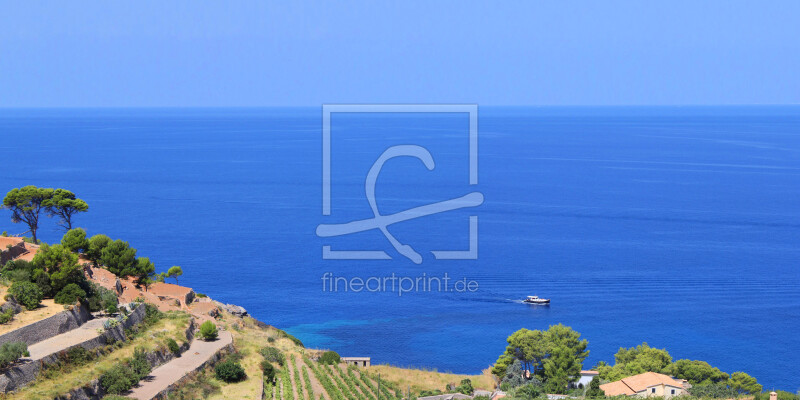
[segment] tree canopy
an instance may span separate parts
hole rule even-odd
[[[112,241],[108,236],[101,234],[90,237],[88,248],[86,252],[86,257],[90,259],[97,266],[102,256],[102,252]]]
[[[729,378],[728,374],[712,366],[705,361],[682,359],[673,363],[663,370],[665,374],[689,381],[693,385],[705,385],[715,383],[726,382]]]
[[[183,274],[182,268],[179,266],[172,266],[167,272],[166,277],[170,277],[175,279],[176,280],[176,284],[178,283],[178,279],[177,278]]]
[[[61,244],[66,248],[73,252],[80,253],[84,253],[88,251],[89,245],[89,241],[86,237],[86,231],[80,228],[68,230],[62,238]]]
[[[12,222],[17,223],[21,222],[26,224],[34,242],[38,244],[38,232],[41,212],[45,211],[49,217],[59,217],[59,225],[67,231],[72,229],[74,214],[88,211],[89,206],[84,200],[77,198],[73,192],[64,189],[41,188],[31,185],[20,188],[15,188],[8,192],[3,201],[3,207],[12,211]]]
[[[758,383],[756,379],[748,374],[743,372],[733,372],[728,382],[729,387],[741,393],[754,394],[760,393],[763,389],[762,385]]]
[[[530,375],[542,377],[546,388],[552,392],[561,393],[566,390],[568,383],[579,374],[584,360],[588,355],[588,343],[585,339],[581,340],[579,333],[564,325],[558,324],[549,327],[547,331],[520,329],[507,338],[508,344],[504,353],[500,355],[491,372],[506,381],[514,380],[507,376],[508,369],[515,361],[519,361],[523,369],[522,373],[529,371]]]
[[[8,192],[3,201],[3,208],[9,209],[12,213],[12,222],[17,223],[24,222],[27,226],[34,242],[38,243],[37,233],[39,226],[39,220],[41,211],[46,208],[45,204],[53,195],[54,189],[41,188],[31,185],[20,188],[15,188]]]
[[[77,198],[73,192],[65,189],[54,189],[50,197],[44,201],[42,205],[46,207],[46,210],[49,216],[57,216],[60,220],[59,225],[67,231],[72,230],[72,219],[75,214],[82,212],[87,212],[89,208],[88,204],[84,200]]]
[[[500,377],[504,376],[506,368],[516,360],[519,360],[522,364],[523,370],[534,373],[539,370],[542,362],[547,353],[547,346],[545,342],[544,333],[539,330],[530,330],[523,328],[510,335],[507,339],[508,344],[504,353],[500,355],[491,372]]]
[[[155,270],[155,266],[153,262],[151,262],[149,258],[145,257],[137,258],[137,261],[134,275],[136,276],[136,280],[137,284],[144,285],[146,289],[148,285],[153,282],[152,278]]]
[[[130,247],[129,243],[118,239],[110,243],[101,250],[99,262],[107,268],[111,272],[120,277],[124,277],[136,275],[137,260],[136,257],[136,249]]]
[[[597,369],[602,380],[615,381],[625,377],[647,372],[651,372],[666,373],[665,369],[672,363],[672,359],[668,352],[664,349],[651,348],[646,342],[642,344],[631,348],[620,348],[615,357],[615,365],[611,366],[604,363],[599,364]]]
[[[78,263],[78,256],[65,247],[59,244],[51,246],[43,244],[32,260],[34,271],[39,270],[46,272],[49,276],[52,293],[57,293],[70,283],[82,283],[85,278],[83,275],[82,269]]]
[[[544,362],[544,374],[545,388],[548,393],[565,393],[568,386],[580,373],[583,359],[575,356],[574,350],[562,345],[560,345],[551,351],[550,356]]]

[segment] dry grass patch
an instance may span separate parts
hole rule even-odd
[[[52,299],[45,299],[37,309],[29,311],[23,307],[23,311],[15,315],[9,323],[0,325],[0,335],[4,334],[41,320],[49,317],[65,310],[64,306],[60,304],[56,304]],[[0,287],[0,299],[4,298],[7,291],[7,287]],[[0,304],[4,301],[0,300]]]
[[[373,375],[380,374],[381,379],[395,383],[405,392],[409,386],[413,392],[419,392],[423,390],[444,390],[447,384],[452,383],[458,384],[462,379],[470,379],[474,387],[482,389],[491,390],[495,387],[495,381],[488,368],[481,375],[463,375],[447,373],[441,373],[433,370],[429,370],[402,368],[386,365],[374,365],[367,368],[368,372]]]
[[[285,355],[289,366],[289,357],[296,355],[300,360],[303,349],[295,345],[290,339],[283,337],[278,329],[259,327],[253,319],[249,317],[241,319],[223,311],[220,318],[215,322],[219,328],[223,328],[232,333],[235,348],[239,355],[241,364],[247,374],[247,379],[241,382],[233,383],[227,383],[217,380],[212,372],[202,377],[208,384],[219,387],[219,390],[208,394],[202,398],[215,399],[243,399],[260,398],[262,389],[263,375],[260,366],[263,357],[258,351],[267,345],[280,349]]]
[[[222,313],[222,317],[216,322],[219,327],[223,327],[232,333],[235,347],[241,358],[240,362],[247,375],[247,379],[241,382],[233,383],[226,383],[211,377],[210,381],[219,385],[220,390],[210,395],[209,399],[241,399],[260,398],[262,389],[263,374],[260,368],[260,363],[263,359],[258,350],[266,345],[271,334],[269,330],[264,330],[257,328],[251,318],[241,319],[227,313]]]

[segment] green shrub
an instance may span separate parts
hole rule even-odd
[[[800,399],[800,393],[797,394],[781,390],[775,390],[778,400],[796,400]],[[754,400],[768,400],[770,396],[769,392],[764,391],[764,392],[759,393],[754,396]]]
[[[100,377],[100,383],[107,393],[114,394],[120,394],[126,392],[142,379],[148,375],[151,370],[151,366],[147,359],[145,349],[138,346],[134,351],[134,355],[124,363],[115,365]]]
[[[216,377],[220,380],[228,383],[239,382],[246,378],[246,374],[244,370],[240,364],[232,360],[226,360],[216,365],[215,369],[215,373]]]
[[[27,345],[23,342],[8,342],[0,346],[0,368],[4,368],[8,366],[20,358],[24,356],[29,356]]]
[[[100,384],[107,393],[116,394],[120,394],[125,392],[131,388],[137,382],[133,382],[130,368],[125,364],[116,364],[100,377]]]
[[[10,270],[3,273],[3,277],[9,281],[14,282],[31,282],[31,272],[27,270],[23,269],[13,269],[15,270]]]
[[[167,341],[167,346],[168,348],[173,354],[178,355],[180,351],[180,347],[179,346],[175,340],[171,338],[170,337]]]
[[[89,310],[94,312],[103,310],[110,314],[116,312],[118,304],[117,296],[115,292],[98,285],[91,283],[93,284],[88,285],[88,296],[86,300]]]
[[[304,344],[297,338],[290,334],[283,331],[282,330],[283,335],[287,338],[289,339],[296,345],[304,348]]]
[[[80,228],[76,228],[68,231],[62,238],[61,243],[64,247],[73,252],[86,252],[89,247],[89,241],[86,237],[86,231]]]
[[[70,251],[60,244],[52,245],[43,244],[33,259],[32,263],[36,270],[40,270],[49,274],[50,282],[52,289],[51,294],[43,293],[48,296],[57,293],[70,283],[83,284],[86,280],[81,266],[78,262],[78,256]]]
[[[144,321],[145,325],[152,325],[160,320],[164,317],[164,313],[159,310],[157,306],[149,303],[145,303],[145,314]]]
[[[29,282],[14,282],[8,292],[13,295],[15,299],[29,310],[36,309],[40,304],[43,297],[43,292],[36,284]]]
[[[132,358],[129,362],[130,367],[133,372],[134,376],[137,382],[147,376],[151,372],[152,368],[147,358],[146,351],[142,347],[138,347],[134,350],[134,354]]]
[[[77,365],[83,365],[89,362],[94,358],[92,354],[87,350],[83,347],[79,346],[75,346],[66,351],[66,356],[70,363]]]
[[[1,313],[0,314],[0,324],[5,324],[9,322],[14,319],[13,318],[14,314],[13,309],[9,308],[8,309]]]
[[[726,383],[712,383],[708,384],[693,385],[689,391],[691,395],[700,398],[736,398],[739,394],[737,390],[730,388]]]
[[[534,384],[526,384],[518,387],[515,391],[515,398],[534,399],[538,397],[542,394],[541,387]]]
[[[276,329],[276,330],[281,337],[284,337],[289,339],[296,345],[300,347],[304,347],[304,345],[299,339],[288,333],[282,330],[278,329]]]
[[[200,338],[207,341],[216,339],[218,337],[218,333],[216,325],[210,321],[205,321],[200,327],[199,334]]]
[[[600,379],[598,375],[592,378],[585,394],[585,398],[601,398],[605,397],[605,393],[600,387]]]
[[[55,303],[60,304],[73,304],[82,299],[86,299],[86,292],[82,289],[75,283],[70,283],[63,288],[54,298]]]
[[[268,346],[261,349],[260,352],[264,359],[268,361],[276,363],[283,367],[285,363],[285,356],[278,348]]]
[[[469,379],[463,379],[460,383],[455,389],[456,392],[461,393],[467,395],[472,395],[474,391],[471,380]]]
[[[319,363],[323,364],[334,365],[340,363],[341,360],[339,354],[333,351],[326,351],[319,359]]]
[[[32,277],[32,282],[38,286],[42,292],[44,297],[52,297],[54,293],[53,292],[52,281],[49,275],[43,270],[39,269],[34,270]]]
[[[267,339],[268,343],[273,343],[277,340],[273,337],[268,337]]]
[[[265,382],[274,383],[275,381],[275,369],[271,362],[267,360],[262,360],[260,364],[261,369],[264,375]]]
[[[29,261],[17,259],[18,260],[12,260],[6,263],[0,271],[4,274],[11,271],[18,270],[25,270],[31,272],[34,270],[33,265]]]

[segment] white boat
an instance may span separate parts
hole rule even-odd
[[[523,300],[523,302],[531,304],[548,304],[550,303],[550,299],[539,298],[538,296],[527,296],[527,298]]]

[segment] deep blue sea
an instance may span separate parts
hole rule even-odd
[[[800,108],[739,107],[723,108],[479,108],[478,185],[469,185],[468,119],[462,114],[334,114],[331,121],[331,215],[322,216],[322,113],[320,108],[268,109],[6,110],[0,112],[0,192],[28,184],[69,188],[90,204],[91,212],[77,217],[77,226],[128,241],[162,270],[178,264],[186,271],[179,281],[220,301],[242,305],[256,318],[294,333],[309,346],[334,349],[343,355],[371,356],[374,362],[475,374],[493,363],[505,347],[505,338],[519,328],[542,329],[559,322],[572,327],[590,341],[586,368],[601,360],[612,362],[616,350],[646,342],[681,358],[705,360],[727,372],[747,371],[768,388],[798,390],[800,337]],[[377,179],[375,198],[383,215],[480,191],[486,199],[482,205],[397,223],[388,228],[395,237],[423,254],[418,266],[396,252],[378,229],[328,239],[315,236],[316,225],[373,218],[363,187],[368,169],[387,147],[400,144],[425,146],[437,165],[429,172],[418,159],[390,159]],[[475,281],[480,287],[475,292],[323,292],[322,276],[327,272],[339,277],[442,276]],[[478,216],[478,260],[434,260],[430,250],[466,250],[470,215]],[[384,250],[392,260],[322,260],[322,246],[338,250]],[[21,234],[26,228],[11,223],[9,211],[0,211],[0,230]],[[552,298],[550,307],[528,306],[517,301],[528,294]],[[49,243],[61,239],[53,221],[44,222],[40,236]]]

